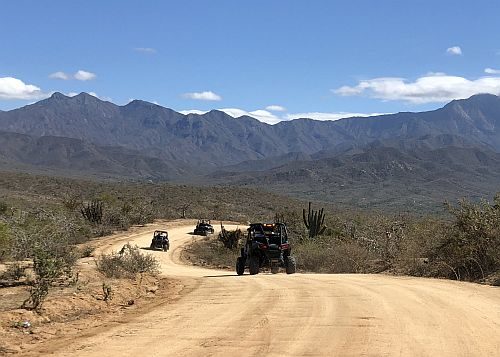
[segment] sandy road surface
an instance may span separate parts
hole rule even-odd
[[[263,274],[239,277],[227,272],[183,265],[179,258],[182,245],[191,241],[192,225],[169,228],[172,250],[167,253],[157,252],[152,253],[161,261],[163,274],[176,277],[186,285],[183,297],[170,304],[164,304],[132,320],[72,341],[63,341],[59,345],[40,352],[45,355],[66,356],[335,356],[500,356],[500,288],[448,281],[376,275]],[[146,232],[128,238],[141,246],[149,246],[152,226]],[[117,239],[111,248],[121,246]]]

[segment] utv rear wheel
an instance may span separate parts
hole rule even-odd
[[[240,257],[238,257],[236,263],[236,269],[237,275],[242,275],[244,274],[245,264],[244,258]]]
[[[250,275],[254,275],[259,273],[260,265],[260,264],[259,260],[257,256],[252,256],[250,259],[249,265],[249,269]]]
[[[289,256],[286,261],[286,273],[288,274],[292,274],[296,272],[296,262],[294,257]]]

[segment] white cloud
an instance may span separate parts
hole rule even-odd
[[[260,109],[253,111],[247,111],[242,109],[236,108],[222,108],[217,110],[221,111],[233,117],[234,118],[238,118],[244,116],[249,116],[254,118],[262,122],[270,124],[275,124],[285,119],[283,119],[278,117],[274,115],[268,111]],[[185,115],[192,114],[196,114],[200,115],[205,114],[209,111],[198,110],[196,109],[189,110],[183,110],[179,112]]]
[[[83,81],[85,81],[92,80],[96,78],[96,74],[94,74],[94,73],[82,70],[78,70],[74,75],[73,77],[78,80]]]
[[[490,74],[500,74],[500,70],[499,69],[487,68],[484,71],[485,73]]]
[[[264,122],[270,124],[275,124],[283,120],[270,112],[269,111],[260,109],[260,110],[251,111],[247,113],[244,114],[252,117],[262,122]],[[229,115],[232,115],[227,112]],[[227,109],[225,110],[229,110],[231,109]]]
[[[247,111],[237,108],[223,108],[218,110],[220,110],[233,117],[236,118],[244,116],[249,116],[254,118],[262,122],[270,124],[275,124],[283,120],[283,119],[276,116],[268,111],[262,109],[251,111]]]
[[[53,73],[49,75],[49,78],[56,79],[66,80],[70,79],[70,76],[67,74],[61,71],[60,71]]]
[[[22,81],[16,78],[10,77],[0,77],[0,100],[13,100],[17,99],[28,100],[40,99],[44,98],[48,96],[48,94],[42,92],[40,88],[34,85],[26,84]]]
[[[462,49],[458,46],[452,46],[454,47],[447,48],[446,53],[452,55],[462,55]]]
[[[218,101],[222,100],[222,97],[215,93],[211,91],[204,91],[202,92],[195,92],[187,93],[183,94],[183,97],[189,99],[197,100],[212,101]]]
[[[269,111],[282,112],[286,111],[286,108],[282,106],[278,105],[270,105],[265,108],[265,109]]]
[[[360,81],[356,86],[344,86],[332,91],[337,94],[343,96],[355,96],[364,94],[370,97],[390,101],[402,101],[419,104],[426,103],[439,103],[446,102],[456,99],[460,99],[467,98],[475,94],[483,93],[500,94],[500,77],[493,77],[489,76],[471,80],[462,77],[443,74],[437,74],[433,75],[428,75],[418,78],[413,83],[403,78],[384,77]]]
[[[157,52],[158,51],[154,48],[146,47],[138,47],[134,48],[134,51],[139,52],[146,54],[156,54]]]
[[[218,110],[223,112],[235,118],[243,116],[249,116],[261,121],[272,125],[284,121],[305,118],[317,120],[338,120],[343,118],[358,117],[366,117],[387,114],[385,113],[364,113],[342,112],[315,112],[293,113],[284,115],[280,117],[273,114],[266,110],[259,109],[261,110],[248,111],[237,108],[223,108]],[[183,110],[179,112],[185,115],[192,114],[202,115],[209,111],[206,111],[193,109],[191,110]]]
[[[56,79],[67,80],[74,79],[82,81],[86,81],[95,79],[96,78],[96,74],[86,71],[82,70],[78,70],[77,72],[72,75],[66,73],[62,71],[55,72],[49,75],[49,78]]]
[[[190,110],[182,110],[178,112],[184,115],[194,114],[201,115],[207,113],[207,111],[198,110],[194,109]]]
[[[345,118],[358,117],[365,117],[381,115],[388,114],[386,113],[363,113],[341,112],[308,112],[304,113],[295,113],[286,115],[286,119],[289,120],[304,118],[318,120],[327,121],[325,120],[333,121]]]

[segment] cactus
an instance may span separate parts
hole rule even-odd
[[[97,200],[93,200],[86,205],[81,208],[81,213],[83,217],[87,220],[92,223],[100,224],[102,223],[103,213],[103,205],[102,201]]]
[[[311,203],[309,201],[307,219],[306,216],[306,211],[307,210],[303,209],[303,217],[304,223],[309,233],[309,238],[314,238],[315,236],[323,234],[326,228],[324,221],[325,217],[323,212],[325,212],[323,208],[318,211],[311,210]]]

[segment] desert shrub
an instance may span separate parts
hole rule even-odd
[[[141,273],[159,274],[159,262],[151,255],[142,253],[139,247],[125,244],[119,252],[113,252],[109,254],[104,254],[98,257],[96,263],[99,271],[109,278],[119,278],[121,277],[134,278],[136,274]]]
[[[193,256],[189,258],[198,264],[218,267],[225,266],[233,267],[239,254],[238,249],[227,249],[218,239],[211,237],[206,237],[204,238],[194,240],[188,247],[186,253]]]
[[[393,267],[397,273],[419,276],[444,276],[439,271],[431,262],[431,257],[433,257],[438,246],[445,236],[449,233],[450,227],[449,223],[429,218],[421,218],[407,222],[407,227],[404,235],[399,243],[399,250],[393,262]]]
[[[293,251],[297,261],[297,267],[302,270],[323,273],[358,273],[371,272],[376,269],[375,265],[372,261],[372,257],[369,251],[354,242],[345,242],[335,239],[324,238],[311,240],[309,239],[305,240],[301,243],[294,246]]]
[[[81,220],[73,220],[72,218],[57,214],[49,215],[30,212],[22,221],[11,223],[11,251],[10,255],[15,259],[29,259],[34,257],[34,250],[40,245],[45,245],[49,244],[56,249],[62,248],[65,249],[71,245],[87,241],[90,237],[91,232],[88,226],[84,225]]]
[[[130,225],[144,225],[153,222],[155,215],[151,206],[151,205],[147,204],[143,202],[137,202],[134,204],[132,204],[132,208],[130,210],[127,214],[128,221]]]
[[[33,269],[34,277],[30,284],[29,297],[23,303],[23,308],[39,311],[44,301],[47,296],[52,285],[57,281],[63,279],[68,279],[72,277],[72,270],[77,258],[73,252],[71,247],[56,237],[49,236],[44,239],[36,241],[32,250],[33,258]]]
[[[112,227],[119,230],[126,230],[130,227],[130,223],[127,215],[123,213],[116,209],[109,209],[111,210],[107,210],[104,216],[104,224],[109,227]]]
[[[25,268],[18,262],[14,262],[8,266],[7,270],[0,275],[0,279],[3,280],[12,280],[16,281],[25,276]]]
[[[8,206],[5,202],[1,201],[0,202],[0,215],[2,215],[6,214],[8,210]]]
[[[241,240],[244,236],[244,232],[239,229],[232,231],[225,230],[223,226],[218,236],[218,239],[224,246],[225,247],[229,249],[236,249],[239,245]]]
[[[7,224],[0,222],[0,261],[4,259],[7,255],[8,256],[11,250],[12,242],[11,235],[8,228]]]
[[[67,194],[63,199],[63,206],[68,210],[72,212],[75,211],[82,206],[82,200],[80,195],[78,194],[70,194],[72,195]]]
[[[448,209],[454,217],[454,223],[452,228],[436,250],[434,260],[441,262],[452,270],[455,278],[471,280],[482,279],[487,275],[500,270],[500,194],[496,194],[493,204],[484,201],[477,203],[461,200],[457,206],[448,205]]]
[[[84,258],[91,257],[95,249],[93,246],[89,245],[86,245],[78,249],[78,255],[80,258]]]

